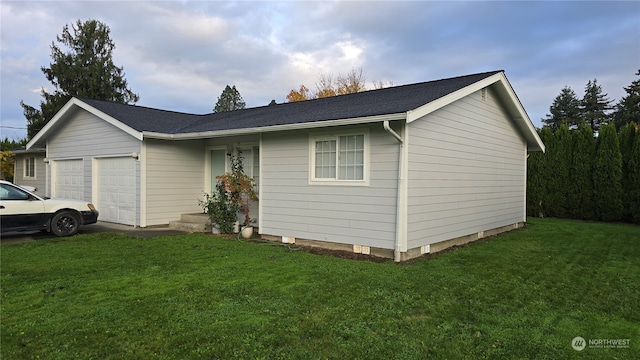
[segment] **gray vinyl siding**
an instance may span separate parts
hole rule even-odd
[[[198,205],[198,200],[203,199],[204,187],[204,140],[171,141],[148,139],[145,140],[146,182],[146,226],[167,224],[171,221],[179,220],[181,214],[203,212]]]
[[[46,196],[46,186],[47,170],[44,161],[45,155],[43,151],[39,153],[31,153],[15,154],[14,177],[13,184],[31,186],[37,188],[36,194],[43,196]],[[27,157],[35,157],[35,178],[24,177],[24,170],[25,166],[24,162]]]
[[[81,109],[76,111],[71,117],[47,142],[47,158],[53,161],[61,159],[83,159],[84,185],[84,201],[95,201],[96,194],[92,193],[93,174],[92,169],[94,157],[116,156],[120,155],[125,156],[129,154],[140,152],[140,141],[116,127],[88,112]],[[51,193],[51,162],[47,168],[47,192]],[[140,164],[136,161],[136,189],[140,187]],[[140,217],[139,206],[136,215],[136,222],[139,223]],[[136,202],[140,203],[139,191]]]
[[[340,128],[334,128],[336,134],[361,129],[369,129],[370,151],[370,181],[368,186],[354,186],[309,184],[310,152],[310,131],[295,131],[263,134],[261,151],[262,157],[262,191],[260,199],[262,203],[262,224],[261,233],[279,236],[285,236],[338,243],[355,244],[392,249],[395,241],[396,202],[399,146],[395,139],[382,129],[380,124]]]
[[[434,112],[409,124],[408,241],[409,249],[520,222],[524,220],[526,145],[489,88],[484,99],[479,91]]]

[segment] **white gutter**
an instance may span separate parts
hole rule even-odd
[[[144,138],[148,138],[168,140],[185,140],[222,137],[242,135],[269,132],[317,128],[321,128],[333,126],[339,126],[356,124],[371,123],[383,121],[403,120],[407,118],[405,113],[392,114],[353,118],[347,119],[332,120],[290,124],[248,128],[190,133],[176,134],[170,134],[154,132],[143,132],[142,135]]]
[[[396,210],[396,231],[394,251],[394,261],[399,263],[402,259],[402,252],[406,252],[407,234],[407,186],[406,171],[407,167],[406,163],[407,159],[407,148],[405,145],[405,140],[391,128],[388,120],[383,121],[383,128],[393,136],[400,143],[399,155],[397,193]],[[406,140],[407,128],[406,122],[403,127],[403,130]]]
[[[403,142],[403,140],[400,135],[397,134],[390,126],[390,124],[388,120],[387,120],[383,122],[383,128],[393,136],[402,144]]]

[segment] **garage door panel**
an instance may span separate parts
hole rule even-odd
[[[65,198],[71,199],[84,200],[84,183],[83,160],[79,159],[75,160],[60,160],[54,161],[55,171],[55,185],[52,192],[52,197]]]
[[[135,225],[135,211],[136,207],[135,184],[135,160],[129,157],[123,157],[121,158],[115,158],[101,159],[97,160],[98,171],[98,208],[101,220],[106,221],[131,225]]]

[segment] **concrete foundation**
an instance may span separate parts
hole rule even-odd
[[[430,248],[428,253],[422,253],[422,246],[410,249],[406,252],[400,253],[400,262],[417,258],[421,256],[439,252],[454,246],[459,246],[484,238],[493,236],[524,227],[524,222],[517,223],[472,234],[435,243],[431,243],[425,242]],[[331,242],[307,239],[295,238],[295,244],[304,247],[315,248],[336,251],[354,252],[354,244],[335,243]],[[369,256],[392,259],[394,258],[394,250],[388,249],[370,247],[369,252]],[[282,242],[282,236],[261,234],[261,238],[265,240],[277,242]]]

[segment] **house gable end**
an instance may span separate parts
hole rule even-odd
[[[527,140],[527,146],[529,151],[545,151],[545,147],[536,130],[514,91],[503,72],[500,72],[453,92],[443,97],[407,112],[407,123],[410,123],[427,115],[445,106],[463,98],[477,91],[490,87],[495,90],[502,105],[505,109],[521,134]]]
[[[84,110],[115,127],[127,134],[141,141],[142,139],[142,133],[126,125],[114,118],[76,98],[72,98],[28,143],[26,146],[27,150],[33,147],[44,146],[48,138],[52,136],[70,120],[76,112],[80,109]]]

